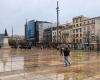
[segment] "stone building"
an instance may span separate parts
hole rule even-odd
[[[92,18],[85,17],[81,15],[81,16],[74,17],[72,20],[74,21],[69,24],[67,23],[63,28],[59,28],[59,39],[58,39],[61,43],[68,44],[71,48],[80,49],[100,49],[100,34],[99,36],[100,32],[100,17],[96,17]],[[52,42],[56,42],[57,36],[56,38],[57,34],[57,30],[55,29],[53,30],[52,31]]]
[[[89,18],[87,17],[82,16],[78,16],[74,18],[73,19],[73,37],[74,47],[79,49],[86,48],[84,49],[88,48],[93,49],[97,49],[98,46],[96,45],[99,44],[100,36],[99,38],[100,28],[100,17]]]
[[[61,43],[66,44],[71,48],[72,46],[72,37],[73,25],[71,24],[67,24],[63,30],[62,28],[61,35]]]
[[[43,35],[43,42],[46,46],[50,46],[52,43],[52,28],[48,28],[44,30]]]
[[[52,29],[52,43],[57,43],[57,27],[56,27]],[[64,25],[60,25],[58,28],[58,43],[60,44],[62,40],[61,39],[61,34],[62,28],[63,30],[65,26]]]
[[[83,36],[82,23],[82,21],[88,19],[87,17],[81,16],[76,16],[78,17],[74,17],[73,20],[73,38],[72,36],[73,43],[72,41],[74,48],[82,48],[82,44]]]
[[[0,34],[0,47],[3,46],[3,40],[5,35],[4,34]]]
[[[100,17],[93,17],[95,18],[90,18],[86,20],[83,20],[82,23],[83,37],[83,47],[86,48],[95,49],[99,48],[100,42]]]

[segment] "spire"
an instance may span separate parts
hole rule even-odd
[[[4,35],[7,36],[8,36],[7,29],[5,29],[5,31]]]

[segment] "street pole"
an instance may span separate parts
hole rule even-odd
[[[59,27],[58,29],[59,25],[59,5],[57,0],[57,9],[56,7],[57,13],[57,46],[58,44],[58,31]]]
[[[12,40],[13,38],[13,26],[12,28]]]
[[[97,34],[96,38],[97,44],[97,53],[99,50],[99,38]]]

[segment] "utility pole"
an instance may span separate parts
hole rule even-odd
[[[26,18],[25,30],[25,40],[27,40],[27,20]]]
[[[12,40],[13,38],[13,25],[12,27]]]
[[[59,23],[59,5],[57,0],[57,9],[56,7],[57,13],[57,46],[59,42],[58,41],[58,35]]]

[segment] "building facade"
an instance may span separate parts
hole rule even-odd
[[[100,32],[100,17],[88,18],[89,17],[80,16],[76,16],[78,17],[74,17],[72,20],[71,24],[66,24],[63,28],[59,28],[58,33],[58,39],[59,43],[68,44],[71,48],[78,49],[100,49],[100,34],[99,36]],[[52,30],[52,42],[55,43],[57,42],[57,28],[56,28]]]
[[[66,25],[66,26],[63,30],[62,28],[61,35],[61,41],[63,44],[67,44],[69,48],[70,47],[71,49],[72,45],[72,41],[73,31],[73,25],[72,24],[68,25],[70,24]]]
[[[45,46],[46,44],[49,48],[52,43],[52,28],[47,28],[49,29],[45,29],[43,33],[43,37],[44,41],[43,39]]]
[[[34,44],[32,45],[39,43],[43,43],[44,38],[43,40],[43,34],[44,30],[53,26],[53,23],[48,22],[44,21],[38,21],[32,20],[27,22],[26,21],[25,28],[25,40],[28,41],[28,42]]]
[[[3,40],[5,35],[4,34],[0,34],[0,46],[4,45],[3,44]]]
[[[25,33],[26,37],[24,37],[28,40],[29,38],[31,41],[31,39],[36,42],[39,43],[44,43],[44,42],[49,44],[53,43],[57,43],[57,40],[59,44],[60,43],[68,44],[69,46],[69,47],[77,49],[87,49],[85,48],[94,49],[98,49],[96,48],[100,49],[100,34],[99,36],[100,32],[100,17],[89,18],[81,15],[82,16],[78,16],[73,18],[71,23],[67,23],[66,25],[64,24],[65,25],[61,25],[58,27],[58,41],[57,39],[57,27],[53,27],[56,25],[49,22],[41,21],[34,21],[31,23],[32,22],[27,23],[27,27],[25,27]],[[54,28],[51,28],[52,27]]]
[[[73,35],[72,33],[73,37],[72,38],[73,42],[72,42],[74,46],[74,48],[82,49],[86,48],[85,49],[87,48],[92,49],[97,49],[98,45],[96,45],[100,43],[100,35],[99,37],[100,29],[100,17],[88,18],[89,17],[80,16],[76,16],[78,17],[74,17],[73,20],[73,26],[72,31],[73,29]]]
[[[25,40],[33,44],[34,44],[36,40],[35,36],[36,38],[36,30],[35,21],[33,20],[26,22],[25,27]]]
[[[83,47],[92,49],[96,49],[99,48],[100,50],[99,44],[100,46],[100,34],[99,36],[100,32],[100,17],[93,17],[95,18],[90,18],[86,20],[84,20],[82,21],[83,25],[82,23],[83,37]]]
[[[53,27],[53,23],[49,22],[41,21],[36,21],[36,27],[38,30],[38,43],[43,43],[44,38],[43,40],[43,34],[45,29]]]
[[[82,26],[83,22],[81,21],[88,19],[87,17],[81,16],[76,16],[78,17],[74,17],[73,20],[73,39],[72,37],[73,41],[73,43],[72,41],[74,48],[82,48],[82,46],[83,40],[82,42],[83,38],[83,33]]]
[[[57,27],[54,27],[52,30],[52,43],[57,43]],[[64,25],[60,25],[59,27],[58,25],[58,43],[61,43],[62,42],[61,37],[61,31],[66,27]]]

